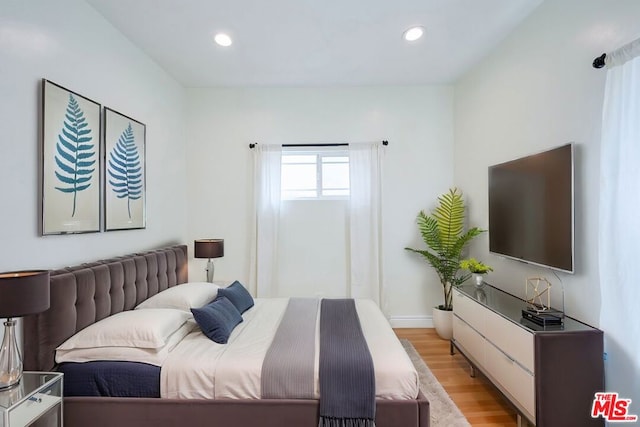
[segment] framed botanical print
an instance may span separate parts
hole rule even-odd
[[[146,228],[145,195],[146,191],[145,172],[145,148],[146,126],[138,121],[106,107],[104,113],[104,137],[105,147],[104,176],[105,188],[104,192],[105,226],[105,231]]]
[[[79,94],[43,78],[42,83],[42,119],[41,134],[42,173],[41,202],[42,226],[42,235],[94,232],[100,231],[100,151],[101,105]]]

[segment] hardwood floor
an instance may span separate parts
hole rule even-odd
[[[470,377],[469,366],[464,357],[457,353],[451,357],[449,349],[449,341],[439,338],[434,329],[394,329],[398,337],[408,339],[413,345],[429,368],[440,382],[472,426],[490,427],[501,426],[516,426],[516,412],[512,407],[481,373],[477,372],[475,378]]]

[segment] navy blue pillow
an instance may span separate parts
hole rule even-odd
[[[242,317],[234,305],[226,297],[218,297],[217,299],[201,308],[190,308],[196,321],[205,335],[210,339],[221,344],[226,344],[231,333],[236,326],[243,321]]]
[[[241,313],[243,313],[254,305],[254,301],[252,297],[249,293],[243,286],[240,282],[236,281],[233,284],[225,288],[220,288],[218,291],[218,297],[223,296],[229,299],[237,309]]]

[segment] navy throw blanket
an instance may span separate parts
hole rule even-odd
[[[320,394],[320,416],[319,427],[375,427],[375,378],[372,358],[363,334],[353,299],[323,299],[321,303],[320,332],[319,380]]]

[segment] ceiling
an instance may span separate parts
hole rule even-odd
[[[411,85],[452,83],[486,55],[544,0],[235,0],[86,0],[134,44],[140,48],[185,87],[238,86],[317,86]],[[425,35],[419,41],[408,43],[402,39],[402,32],[414,25],[425,26]],[[227,48],[216,45],[212,37],[219,31],[228,32],[234,43]]]

